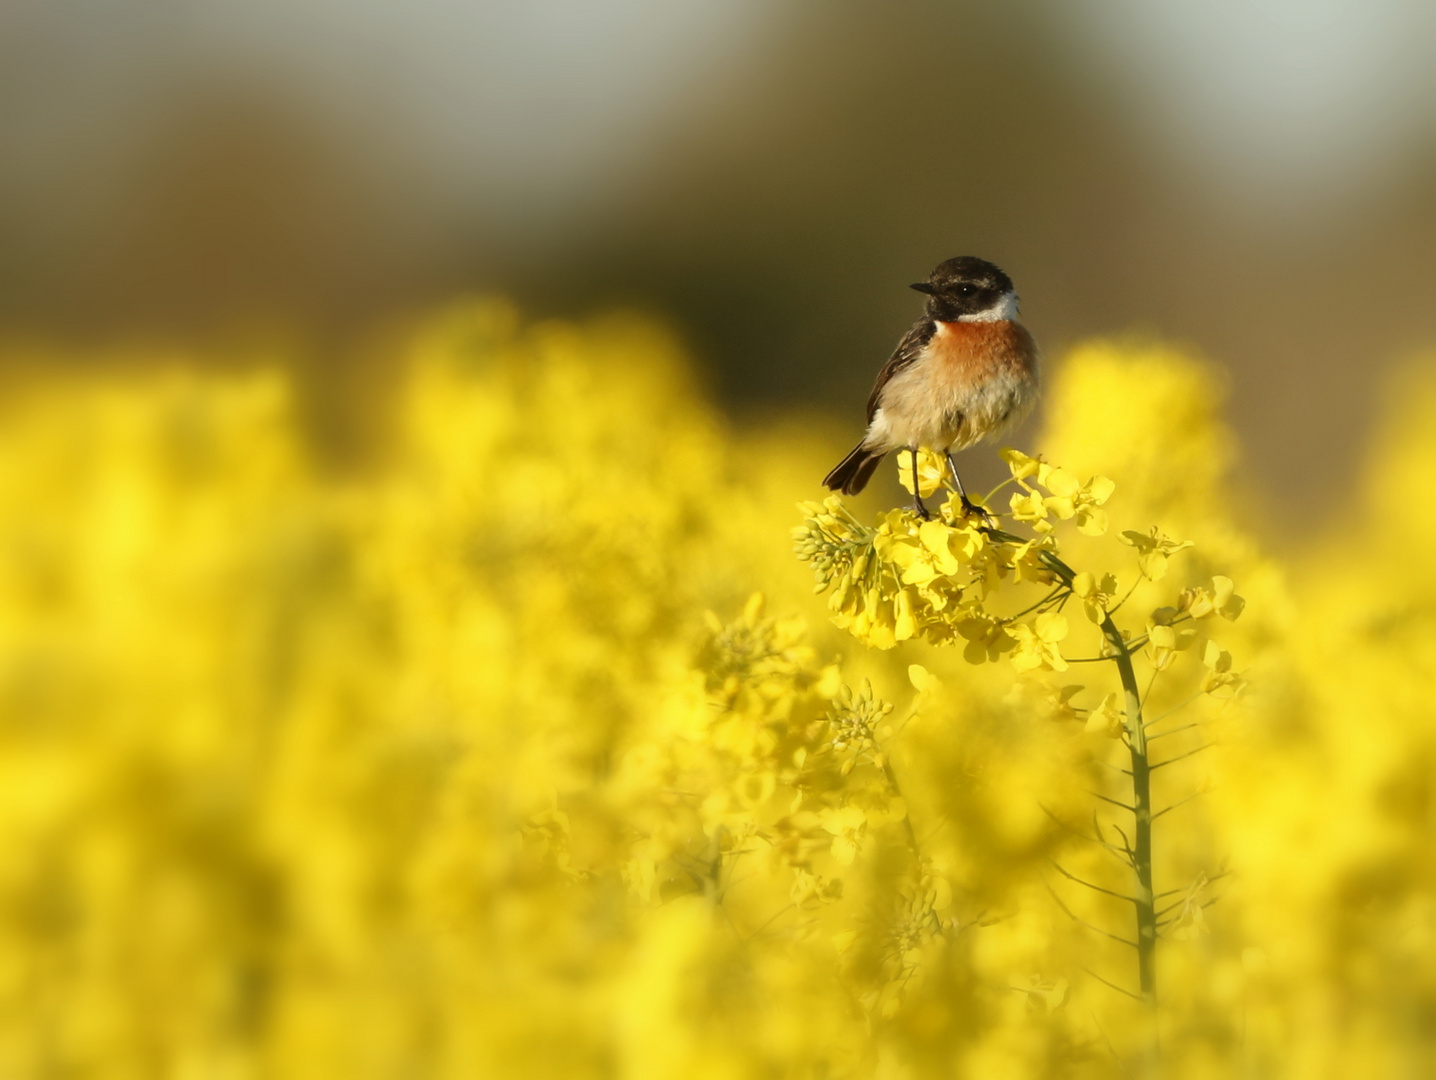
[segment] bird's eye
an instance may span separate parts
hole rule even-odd
[[[965,298],[973,296],[976,291],[976,287],[970,284],[962,284],[957,287],[958,295]]]

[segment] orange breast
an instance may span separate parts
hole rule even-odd
[[[945,381],[967,385],[1001,374],[1021,375],[1030,372],[1035,366],[1037,356],[1035,342],[1022,324],[1010,321],[980,322],[940,322],[927,349],[936,369],[935,375]]]

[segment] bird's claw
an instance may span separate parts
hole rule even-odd
[[[984,507],[975,503],[963,493],[960,498],[964,519],[969,519],[975,516],[980,517],[986,526],[992,528],[997,526],[996,518]]]

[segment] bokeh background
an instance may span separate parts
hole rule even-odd
[[[1436,506],[1426,493],[1436,449],[1436,8],[1419,0],[1128,0],[975,2],[276,0],[0,0],[0,1078],[622,1077],[626,1080],[1152,1076],[1149,1033],[1160,1031],[1168,1077],[1423,1078],[1436,1072]],[[1010,441],[1060,464],[1052,507],[1110,489],[1108,535],[1061,534],[1072,563],[1134,590],[1120,615],[1137,635],[1204,590],[1227,598],[1181,653],[1145,654],[1146,703],[1165,722],[1155,863],[1165,916],[1155,1029],[1132,1002],[1131,909],[1053,868],[1126,891],[1125,871],[1083,833],[1121,822],[1122,760],[1103,663],[1071,663],[1098,647],[1076,604],[1025,629],[1025,674],[980,647],[913,641],[913,581],[833,594],[878,612],[859,634],[835,626],[789,536],[857,431],[871,378],[919,307],[907,284],[957,253],[982,254],[1011,271],[1046,357],[1046,406]],[[1142,581],[1122,529],[1189,540],[1161,581]],[[849,508],[903,534],[894,469]],[[1005,476],[995,448],[964,456],[975,489]],[[1005,578],[999,593],[1016,611],[1033,583]],[[972,630],[950,605],[924,626]]]
[[[394,319],[459,292],[500,290],[541,316],[635,305],[670,318],[735,416],[792,406],[833,411],[854,425],[871,376],[916,309],[903,285],[953,253],[981,253],[1014,274],[1032,327],[1053,356],[1090,334],[1145,333],[1189,343],[1228,369],[1250,476],[1285,523],[1340,507],[1385,369],[1436,338],[1430,287],[1436,276],[1436,16],[1422,0],[1213,2],[834,3],[547,0],[526,4],[310,0],[217,4],[160,0],[5,0],[0,26],[0,336],[203,343],[213,357],[282,339],[302,375],[306,411],[323,445],[343,459],[365,446],[367,408],[388,377],[374,336]]]

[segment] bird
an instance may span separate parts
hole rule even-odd
[[[922,317],[907,331],[878,375],[867,405],[868,428],[859,444],[824,478],[825,487],[851,496],[863,490],[884,455],[903,448],[912,450],[914,512],[922,519],[931,518],[917,490],[917,450],[923,447],[944,453],[966,513],[982,512],[964,491],[952,454],[1011,428],[1029,412],[1037,400],[1039,355],[1034,338],[1018,320],[1019,298],[1008,275],[993,263],[970,255],[945,260],[923,281],[909,286],[927,296]]]

